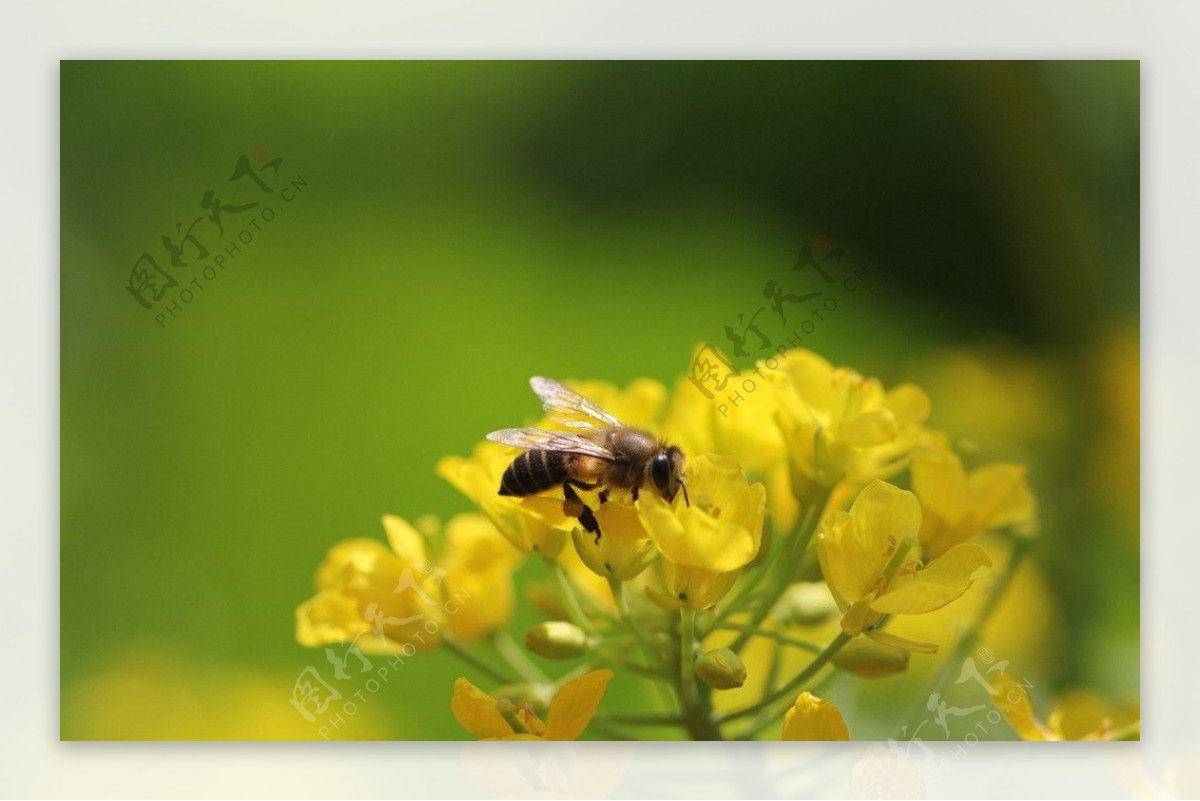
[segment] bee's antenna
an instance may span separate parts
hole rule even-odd
[[[690,507],[690,500],[686,486],[682,479],[680,479],[679,482],[680,487],[683,491],[684,496],[685,500],[685,505]]]

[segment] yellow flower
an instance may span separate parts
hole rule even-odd
[[[477,738],[487,740],[577,740],[589,724],[613,675],[612,671],[604,669],[592,672],[566,682],[555,695],[550,703],[545,722],[541,721],[529,705],[519,709],[509,701],[492,697],[464,678],[456,679],[451,706],[452,712],[461,725]]]
[[[454,517],[447,524],[444,532],[445,552],[439,565],[444,571],[444,605],[448,625],[456,638],[463,641],[471,641],[503,628],[511,618],[514,602],[513,572],[521,561],[521,554],[512,548],[485,517],[477,514],[462,514]]]
[[[595,508],[595,516],[603,535],[597,539],[595,535],[577,527],[571,532],[576,551],[584,565],[598,575],[624,581],[633,579],[652,563],[658,554],[653,541],[640,523],[636,505],[614,498]]]
[[[684,449],[685,454],[715,453],[734,457],[748,473],[762,472],[785,459],[786,449],[782,435],[775,423],[778,402],[762,377],[751,371],[731,374],[727,379],[730,391],[740,391],[744,397],[734,406],[719,397],[707,397],[686,377],[676,383],[662,426],[664,438]],[[747,391],[746,386],[754,386],[753,390]]]
[[[663,605],[704,608],[716,603],[728,592],[738,577],[740,570],[757,556],[761,544],[765,490],[762,484],[749,484],[737,462],[732,458],[705,454],[692,459],[688,464],[686,479],[691,499],[690,507],[678,496],[672,505],[653,493],[643,493],[637,504],[641,527],[662,554],[662,574],[668,595],[655,597]],[[623,521],[633,529],[632,520]]]
[[[676,383],[662,426],[664,439],[680,447],[687,456],[711,453],[734,457],[750,477],[763,479],[767,490],[767,503],[776,530],[789,530],[800,511],[790,486],[786,445],[776,420],[778,402],[763,376],[752,370],[726,376],[729,394],[738,393],[742,396],[735,404],[726,396],[709,397],[686,377]]]
[[[937,647],[913,643],[871,628],[885,614],[921,614],[939,609],[961,596],[975,580],[987,574],[992,562],[983,548],[973,543],[959,544],[925,566],[907,556],[917,541],[922,514],[916,496],[877,479],[864,488],[854,501],[849,512],[835,510],[822,521],[818,535],[818,555],[824,577],[842,613],[842,630],[853,637],[862,633],[887,645],[930,651]]]
[[[849,741],[849,732],[842,715],[835,705],[806,691],[800,694],[793,706],[785,715],[781,739],[795,741]]]
[[[1014,349],[992,345],[940,349],[923,355],[912,363],[912,373],[931,396],[938,399],[937,419],[939,426],[980,445],[985,450],[1024,450],[1046,446],[1072,427],[1072,416],[1061,376],[1066,366]],[[1121,374],[1110,367],[1105,373],[1115,376]]]
[[[531,555],[536,554],[548,559],[556,558],[565,543],[566,532],[550,524],[541,516],[532,511],[530,504],[541,502],[561,509],[562,500],[550,498],[527,498],[523,504],[522,499],[498,494],[503,472],[519,451],[515,449],[485,441],[476,447],[471,457],[449,456],[438,461],[435,471],[470,499],[510,543],[523,553]]]
[[[444,625],[457,638],[469,642],[502,628],[511,617],[514,599],[512,574],[521,559],[485,517],[475,514],[462,514],[450,519],[440,538],[444,540],[441,560],[434,566],[427,558],[425,539],[412,525],[397,516],[385,515],[382,519],[391,548],[376,540],[358,539],[344,541],[333,547],[316,574],[317,595],[297,608],[297,641],[309,647],[349,641],[365,652],[394,652],[410,646],[420,653],[438,647]],[[427,525],[433,537],[439,537],[435,520]]]
[[[959,457],[952,452],[943,436],[932,438],[930,445],[917,451],[912,464],[912,484],[921,504],[923,514],[920,539],[925,555],[935,559],[954,546],[967,541],[984,531],[1007,526],[1018,526],[1031,531],[1037,518],[1037,505],[1027,481],[1025,466],[999,462],[984,465],[967,474]]]
[[[1140,737],[1140,723],[1136,713],[1115,711],[1093,694],[1085,691],[1068,695],[1045,722],[1037,720],[1026,686],[1010,673],[1003,672],[990,682],[994,693],[992,700],[1021,739],[1029,741],[1136,739]]]
[[[333,547],[317,571],[315,582],[317,594],[296,610],[296,638],[302,646],[320,646],[333,643],[352,642],[365,653],[397,653],[407,646],[421,653],[436,648],[440,641],[441,611],[436,599],[439,594],[438,577],[429,564],[423,537],[401,518],[386,515],[383,520],[390,548],[379,541],[367,539],[346,540]]]
[[[798,499],[809,499],[821,488],[830,488],[840,482],[864,483],[875,478],[887,477],[902,468],[919,439],[931,407],[925,393],[913,384],[902,384],[886,392],[879,380],[865,377],[849,369],[832,367],[826,360],[804,349],[789,350],[774,371],[760,368],[771,382],[779,406],[778,421],[790,450],[793,483]]]

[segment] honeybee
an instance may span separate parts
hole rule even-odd
[[[629,491],[635,502],[642,487],[652,489],[670,503],[681,489],[686,503],[691,505],[682,477],[686,458],[679,448],[658,439],[643,429],[627,426],[593,402],[553,380],[534,376],[529,382],[551,420],[573,431],[549,431],[531,427],[503,429],[487,434],[487,440],[528,449],[513,460],[504,472],[498,492],[503,496],[528,496],[561,486],[565,496],[564,511],[579,520],[585,530],[600,538],[600,530],[592,509],[583,503],[576,490],[599,490],[600,503],[606,502],[610,489]]]

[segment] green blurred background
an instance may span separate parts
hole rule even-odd
[[[830,359],[891,381],[918,380],[932,393],[935,423],[972,442],[983,457],[1027,460],[1046,520],[1023,601],[1018,592],[1008,614],[1022,635],[993,647],[1036,678],[1045,701],[1084,685],[1123,705],[1138,701],[1139,65],[1135,62],[1003,63],[547,63],[63,62],[61,74],[61,667],[63,739],[320,738],[288,703],[297,674],[325,658],[293,642],[293,615],[328,547],[347,536],[382,537],[381,513],[450,515],[469,506],[432,468],[440,456],[467,452],[486,431],[522,422],[536,411],[526,380],[532,374],[626,382],[644,376],[671,383],[687,371],[692,347],[705,340],[730,351],[722,329],[762,305],[766,280],[789,284],[800,247],[822,232],[870,268],[870,277],[806,343]],[[461,738],[447,704],[458,663],[440,653],[413,659],[335,735],[350,738]],[[278,211],[213,281],[199,276],[199,262],[173,269],[159,239],[206,213],[200,197],[211,188],[229,205],[259,200]],[[195,295],[164,327],[124,289],[135,262],[146,251]],[[856,737],[882,736],[914,700],[902,680],[871,684]],[[206,218],[193,231],[215,253],[244,228],[252,213],[226,213],[224,238]],[[264,153],[283,162],[259,174],[276,192],[228,179],[241,155],[257,170]],[[637,705],[640,691],[614,687],[615,702]],[[300,177],[302,181],[286,203],[278,190]]]

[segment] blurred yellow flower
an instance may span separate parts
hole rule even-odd
[[[842,715],[835,705],[806,691],[800,694],[792,707],[787,712],[784,719],[781,739],[787,741],[849,741],[849,732]]]
[[[912,465],[912,484],[922,506],[921,543],[926,557],[937,558],[955,545],[968,541],[985,530],[1017,525],[1025,532],[1032,531],[1037,519],[1037,504],[1028,483],[1025,466],[999,462],[988,464],[966,473],[958,456],[951,451],[944,436],[930,437],[929,446],[917,450]]]
[[[352,642],[365,653],[395,653],[408,646],[419,652],[435,649],[440,641],[441,610],[435,597],[440,594],[437,578],[428,560],[424,540],[412,526],[399,518],[390,515],[383,518],[390,548],[379,541],[367,539],[346,540],[333,547],[317,571],[315,582],[317,594],[296,609],[296,639],[303,646],[320,646],[332,643]]]
[[[870,628],[885,614],[920,614],[936,610],[955,600],[990,569],[991,561],[984,549],[974,543],[959,544],[925,566],[907,556],[916,542],[921,523],[921,510],[916,496],[877,479],[863,489],[854,501],[849,512],[835,510],[822,521],[818,535],[818,554],[823,574],[843,614],[841,626],[851,637],[862,633],[885,644],[919,650],[931,649]]]
[[[390,548],[375,540],[359,539],[343,541],[332,549],[316,574],[317,595],[297,608],[297,641],[309,647],[350,641],[364,652],[396,652],[409,647],[423,653],[439,646],[444,625],[458,640],[471,641],[502,628],[511,617],[514,597],[512,576],[521,556],[509,546],[485,517],[475,514],[462,514],[451,519],[439,537],[436,522],[422,521],[432,536],[443,539],[441,559],[435,564],[429,561],[424,537],[408,521],[386,514],[383,521]]]
[[[565,544],[566,532],[552,525],[530,508],[529,503],[543,503],[550,509],[556,506],[561,510],[562,500],[545,497],[522,499],[498,494],[503,472],[519,450],[486,441],[475,448],[471,457],[446,456],[437,463],[436,472],[469,498],[515,548],[523,553],[551,559],[556,558]]]
[[[630,530],[618,536],[632,537],[640,529],[652,540],[662,555],[662,572],[667,594],[654,599],[665,605],[705,608],[719,601],[731,588],[742,568],[757,556],[761,544],[765,491],[762,484],[749,484],[738,463],[732,458],[705,454],[692,459],[685,473],[692,503],[688,505],[678,496],[671,505],[654,493],[643,493],[637,504],[639,527],[631,516],[616,521]]]
[[[802,501],[814,497],[821,488],[830,488],[840,482],[863,483],[875,478],[887,477],[903,467],[920,437],[931,407],[925,393],[913,384],[903,384],[886,391],[877,379],[867,378],[848,368],[834,368],[828,361],[804,349],[787,351],[776,370],[764,373],[771,381],[778,404],[778,422],[789,449],[795,495]]]
[[[590,722],[613,675],[612,671],[606,669],[592,672],[566,682],[551,699],[545,722],[539,719],[530,705],[518,708],[510,701],[493,698],[465,678],[455,680],[451,709],[458,722],[479,740],[543,740],[548,741],[577,740]]]
[[[1064,699],[1045,723],[1037,718],[1026,686],[1010,673],[1004,672],[992,680],[993,702],[1019,736],[1028,741],[1139,739],[1140,735],[1140,722],[1135,713],[1113,711],[1092,693],[1074,693]]]
[[[278,670],[261,666],[252,668],[226,660],[237,657],[186,636],[184,643],[161,639],[129,641],[111,653],[95,656],[86,673],[69,681],[64,679],[60,736],[62,740],[148,741],[339,740],[369,740],[428,736],[417,721],[383,715],[384,703],[360,704],[353,718],[347,718],[344,725],[329,725],[326,719],[308,720],[286,701],[298,668]],[[330,708],[329,718],[340,712],[340,704]]]
[[[1061,379],[1066,365],[996,343],[983,343],[969,348],[944,349],[922,355],[910,364],[909,371],[938,403],[934,421],[938,427],[975,442],[988,451],[1028,451],[1062,437],[1074,422],[1065,382]]]
[[[511,618],[514,602],[513,572],[520,563],[522,555],[511,547],[484,516],[476,514],[460,514],[447,523],[444,533],[444,554],[438,566],[444,570],[444,599],[447,622],[456,639],[469,642],[503,628]]]

